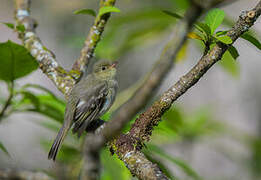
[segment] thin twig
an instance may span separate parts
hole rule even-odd
[[[9,92],[9,96],[5,103],[5,104],[0,113],[0,123],[1,121],[6,114],[5,113],[8,108],[11,104],[12,99],[14,94],[14,82],[12,81],[10,85]]]
[[[110,16],[110,13],[106,13],[100,17],[98,14],[96,17],[93,26],[92,26],[86,39],[83,47],[81,51],[81,54],[78,60],[76,60],[74,64],[72,69],[75,71],[82,73],[86,70],[88,65],[90,61],[93,56],[94,51],[97,45],[100,40],[106,24]],[[105,6],[112,6],[114,5],[116,0],[101,0],[100,3],[100,8],[104,7]]]

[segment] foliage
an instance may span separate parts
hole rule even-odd
[[[1,150],[9,156],[10,156],[7,150],[3,144],[4,143],[0,142],[0,150]]]
[[[162,36],[174,22],[172,18],[166,15],[159,10],[148,8],[143,9],[136,9],[130,12],[125,12],[119,16],[115,16],[109,21],[105,31],[101,42],[99,42],[95,50],[96,57],[104,59],[117,59],[132,51],[149,44],[154,43],[162,37]],[[81,47],[84,41],[84,37],[77,37],[65,37],[65,42],[69,45],[73,47]],[[114,45],[117,44],[117,46]]]
[[[135,8],[128,12],[122,11],[119,16],[113,17],[109,22],[102,40],[95,50],[97,58],[117,59],[135,50],[142,50],[146,45],[156,43],[161,40],[165,33],[176,23],[175,19],[182,19],[184,10],[188,7],[190,1],[170,0],[171,4],[168,11],[154,8]],[[19,87],[16,83],[17,79],[24,77],[32,72],[38,67],[36,61],[24,47],[11,41],[0,43],[0,79],[9,84],[14,82],[15,86],[9,89],[10,94],[14,93],[4,117],[16,112],[30,113],[36,113],[44,117],[43,121],[35,122],[47,129],[55,135],[61,126],[63,119],[65,107],[65,102],[50,91],[42,86],[33,84],[29,84]],[[225,129],[225,125],[214,120],[210,109],[206,107],[202,107],[191,113],[184,112],[182,106],[178,106],[165,113],[159,126],[153,131],[152,140],[143,151],[151,161],[157,163],[166,175],[173,179],[179,179],[178,175],[170,171],[166,165],[165,160],[177,167],[188,176],[193,179],[202,179],[200,175],[191,167],[189,163],[179,158],[171,156],[159,147],[163,144],[181,142],[195,142],[206,136],[223,133]],[[195,24],[195,30],[188,35],[189,38],[198,40],[203,44],[205,49],[210,49],[217,43],[223,43],[229,46],[228,50],[224,55],[219,64],[234,77],[238,76],[240,71],[238,62],[234,61],[240,56],[237,48],[231,45],[232,39],[227,35],[227,31],[222,29],[221,25],[231,25],[223,10],[217,9],[213,9],[208,12],[203,20]],[[71,178],[75,180],[81,170],[82,160],[82,156],[81,151],[84,138],[78,139],[70,132],[65,142],[62,147],[57,160],[68,168]],[[123,163],[115,155],[111,155],[108,149],[103,149],[101,155],[102,167],[103,165],[101,180],[118,179],[131,179],[131,175]],[[92,9],[82,9],[74,11],[74,14],[82,14],[100,17],[108,13],[115,12],[121,12],[118,8],[110,6],[104,6],[97,12]],[[256,172],[260,171],[261,164],[260,151],[260,141],[253,141],[251,147],[254,153],[253,157],[254,165],[253,169]],[[260,42],[250,31],[240,36],[260,50],[261,46]],[[71,37],[65,41],[74,47],[81,47],[85,37]],[[4,25],[15,31],[24,32],[26,28],[22,25],[16,25],[5,22]],[[51,145],[51,141],[42,138],[41,143],[47,153]],[[179,58],[182,59],[186,56],[188,43],[180,51]],[[106,121],[110,119],[113,112],[105,114],[102,118]],[[7,154],[8,152],[4,145],[0,141],[0,150]],[[123,131],[127,132],[135,119],[135,116]],[[0,100],[1,105],[5,105],[5,100]]]
[[[211,47],[218,42],[221,42],[225,44],[229,45],[233,42],[232,41],[230,37],[226,35],[228,31],[219,31],[215,32],[217,28],[221,25],[225,18],[225,14],[223,10],[217,9],[211,9],[207,14],[205,18],[204,22],[198,22],[195,24],[195,28],[196,28],[198,32],[192,32],[187,36],[190,38],[202,41],[204,43],[205,47],[206,48],[210,49],[210,46]],[[233,61],[233,59],[235,60],[239,57],[239,53],[235,46],[230,46],[225,54],[222,58],[222,59],[221,63],[219,63],[222,67],[234,77],[238,77],[239,73],[239,67],[238,63]],[[240,37],[248,41],[258,48],[259,50],[261,46],[261,45],[259,41],[253,36],[249,33],[245,33]],[[167,14],[175,18],[182,18],[182,16],[181,16],[176,13],[167,11],[163,11]]]
[[[0,71],[0,79],[7,81],[12,81],[19,78],[23,77],[28,74],[30,73],[38,67],[37,63],[35,60],[26,49],[22,46],[12,42],[8,41],[4,43],[0,43],[0,58],[1,62]]]
[[[96,12],[94,10],[90,9],[80,9],[82,10],[78,10],[74,11],[74,14],[86,14],[91,15],[95,17],[96,16]]]
[[[100,17],[104,15],[105,14],[113,12],[119,12],[121,11],[117,8],[113,6],[105,6],[101,8],[100,9],[98,15]]]
[[[119,12],[121,11],[117,8],[113,6],[105,6],[101,8],[100,8],[98,13],[98,17],[100,17],[104,15],[105,14],[115,12]],[[82,10],[78,10],[74,11],[74,14],[85,14],[90,15],[95,17],[96,16],[96,12],[94,10],[90,9],[80,9]]]
[[[257,39],[252,35],[249,33],[245,33],[240,37],[248,41],[255,46],[260,50],[261,50],[261,44],[258,39]]]
[[[9,28],[15,31],[21,32],[25,32],[25,28],[23,24],[22,26],[21,24],[15,26],[13,23],[3,22],[1,23],[0,21],[0,24],[3,24]]]

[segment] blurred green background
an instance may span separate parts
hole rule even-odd
[[[150,160],[157,163],[169,177],[184,180],[196,179],[219,180],[256,180],[261,178],[261,82],[260,77],[261,55],[260,50],[245,40],[240,39],[234,44],[240,55],[236,61],[227,53],[219,64],[214,66],[199,82],[177,101],[171,109],[164,115],[163,120],[153,132],[151,140],[143,151]],[[71,134],[68,136],[56,163],[47,160],[47,153],[54,137],[62,123],[65,103],[62,95],[39,69],[27,76],[15,81],[15,89],[17,94],[12,101],[13,112],[0,122],[0,142],[7,150],[9,155],[0,150],[0,168],[11,168],[35,170],[43,171],[58,179],[76,179],[81,170],[82,160],[81,154],[83,138],[79,140]],[[142,78],[159,56],[175,25],[178,20],[162,12],[166,10],[183,15],[189,4],[184,0],[148,0],[140,1],[122,0],[116,2],[116,7],[120,8],[121,13],[113,13],[106,27],[101,41],[96,48],[95,55],[98,59],[119,60],[119,72],[120,92],[115,103],[119,105],[135,90]],[[52,0],[39,1],[32,1],[32,16],[37,19],[39,25],[37,31],[46,47],[54,52],[61,65],[69,69],[79,54],[85,38],[94,20],[93,16],[72,14],[76,9],[89,8],[98,11],[98,0],[76,0],[72,1]],[[203,43],[194,39],[189,39],[182,49],[177,62],[162,84],[159,90],[149,103],[174,83],[198,61],[203,51]],[[102,171],[101,179],[106,180],[120,179],[125,180],[132,179],[131,175],[122,162],[106,148],[101,152]],[[241,12],[255,6],[258,0],[241,0],[229,5],[220,7],[226,14],[223,23],[217,30],[228,30]],[[13,2],[9,0],[0,0],[0,22],[13,22]],[[9,39],[20,44],[15,33],[0,23],[0,42],[4,42]],[[2,108],[8,96],[7,84],[0,80],[0,104]],[[257,21],[252,31],[255,37],[260,40],[261,22]],[[113,114],[115,107],[102,118],[108,121]],[[131,121],[124,131],[130,128]],[[38,84],[40,87],[27,84]],[[200,21],[205,21],[203,15]]]

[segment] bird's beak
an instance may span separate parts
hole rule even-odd
[[[115,61],[111,66],[112,68],[116,68],[118,64],[118,61]]]

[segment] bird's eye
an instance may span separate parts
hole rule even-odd
[[[104,65],[102,68],[103,71],[107,69],[106,68]]]

